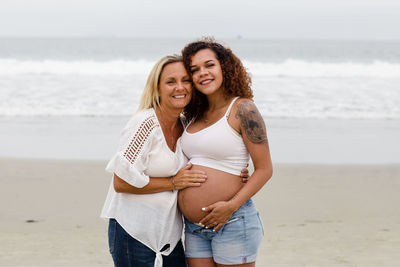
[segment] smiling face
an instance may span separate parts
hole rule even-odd
[[[222,90],[218,90],[221,88],[223,81],[223,76],[222,69],[220,63],[215,54],[211,49],[202,49],[192,56],[190,66],[190,70],[192,74],[193,83],[198,90],[206,95],[210,95],[215,94],[222,93]]]
[[[160,105],[166,108],[179,109],[183,109],[189,102],[191,98],[192,88],[192,84],[190,78],[185,69],[183,62],[176,62],[165,65],[160,77],[159,88],[160,101]]]

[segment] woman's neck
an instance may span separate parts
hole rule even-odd
[[[209,112],[213,112],[213,111],[221,108],[225,106],[229,100],[229,98],[227,99],[222,92],[222,90],[220,90],[218,94],[207,95],[207,98],[209,106],[208,110]]]
[[[172,109],[161,106],[159,106],[155,108],[155,111],[157,115],[162,121],[165,126],[170,129],[171,129],[175,128],[178,122],[179,117],[182,110],[180,109]]]

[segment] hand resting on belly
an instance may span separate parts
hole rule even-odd
[[[192,170],[201,170],[207,172],[207,180],[198,187],[191,187],[179,191],[178,196],[178,203],[181,211],[185,218],[194,223],[197,223],[209,213],[201,210],[206,207],[219,201],[228,201],[243,187],[242,179],[238,176],[229,173],[199,165],[193,165]]]

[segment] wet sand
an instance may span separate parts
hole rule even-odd
[[[313,267],[362,266],[400,266],[400,210],[398,206],[400,199],[400,165],[323,165],[301,164],[276,164],[273,178],[254,198],[264,223],[265,235],[260,250],[257,266]],[[0,235],[1,239],[0,266],[113,266],[107,244],[107,223],[98,217],[110,182],[110,175],[104,171],[105,161],[17,159],[2,158],[0,162],[0,210]]]

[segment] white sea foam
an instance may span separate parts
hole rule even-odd
[[[373,63],[322,63],[297,60],[288,60],[278,63],[244,61],[245,65],[253,75],[253,87],[256,103],[263,115],[268,117],[313,118],[400,118],[400,64],[377,61]],[[148,60],[131,61],[127,60],[99,61],[86,60],[72,61],[49,60],[33,61],[26,61],[11,59],[0,59],[0,116],[40,116],[45,115],[100,116],[129,115],[135,112],[148,74],[154,63]]]
[[[123,60],[101,61],[87,60],[71,61],[49,60],[41,60],[37,61],[27,60],[5,59],[0,59],[0,75],[38,74],[76,75],[121,75],[144,74],[149,73],[149,72],[155,62],[145,60],[129,61]]]
[[[377,61],[372,62],[374,63],[360,63],[346,62],[332,63],[312,62],[300,60],[289,59],[281,63],[251,62],[251,61],[243,63],[253,75],[272,76],[299,77],[372,77],[389,78],[400,77],[400,63],[392,63]]]
[[[246,61],[243,62],[252,75],[272,77],[276,76],[293,77],[372,77],[391,78],[400,77],[400,63],[392,63],[380,61],[375,61],[371,63],[337,62],[327,63],[292,59],[288,59],[282,62],[275,63]],[[0,59],[0,75],[39,74],[75,75],[127,75],[138,74],[147,75],[155,62],[146,60],[121,60],[101,61],[87,60],[71,61],[49,60],[42,60],[34,61],[28,60],[4,59]]]

